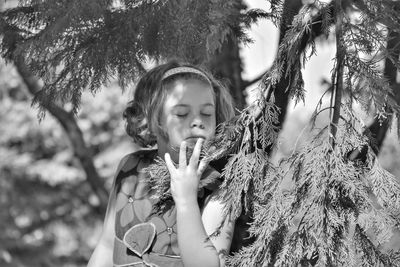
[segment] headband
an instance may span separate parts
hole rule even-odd
[[[173,68],[165,72],[162,78],[162,80],[164,80],[172,76],[183,73],[191,73],[199,75],[205,79],[205,80],[211,84],[212,84],[211,80],[201,71],[195,68],[191,67],[175,67],[177,68]]]

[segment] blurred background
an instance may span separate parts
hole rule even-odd
[[[38,109],[31,106],[32,94],[18,69],[13,64],[0,60],[0,266],[85,266],[100,234],[104,212],[104,200],[112,182],[114,172],[120,159],[126,154],[138,149],[125,133],[122,115],[125,105],[131,99],[133,87],[123,91],[116,81],[111,81],[94,95],[87,93],[83,94],[81,107],[75,121],[75,128],[65,127],[48,112],[42,121],[38,121]],[[318,101],[327,87],[335,51],[331,40],[317,40],[317,54],[309,60],[303,72],[307,94],[305,103],[290,103],[276,155],[276,159],[289,155],[306,136],[299,137]],[[251,28],[249,33],[254,42],[239,48],[243,80],[252,81],[247,87],[246,103],[252,103],[258,85],[257,78],[270,67],[275,57],[278,45],[279,33],[276,27],[269,21],[263,20]],[[388,132],[379,155],[381,165],[400,178],[400,155],[399,142],[394,130]],[[105,192],[101,191],[94,193],[96,180],[88,177],[99,177],[104,183]],[[245,1],[248,7],[266,8],[266,1]],[[8,8],[18,1],[2,1],[0,8]],[[367,125],[373,120],[360,111],[360,115]],[[92,159],[92,168],[86,162],[87,157]],[[82,154],[76,150],[77,146],[83,150]]]

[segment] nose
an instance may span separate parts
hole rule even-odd
[[[197,117],[193,118],[193,119],[190,125],[192,129],[193,128],[195,128],[196,127],[202,129],[206,128],[204,126],[203,120],[202,122],[201,118]]]

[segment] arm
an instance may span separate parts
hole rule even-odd
[[[223,206],[214,196],[209,200],[201,214],[197,201],[197,194],[198,186],[201,175],[207,163],[199,160],[202,141],[198,141],[195,147],[191,158],[188,165],[186,162],[186,143],[182,142],[179,154],[179,165],[178,169],[175,168],[169,155],[165,154],[165,160],[171,175],[171,190],[177,210],[177,230],[178,242],[183,262],[185,266],[195,267],[196,266],[224,266],[224,258],[221,252],[225,252],[229,250],[233,229],[233,222],[225,221],[221,229],[221,233],[216,237],[209,238],[209,235],[216,231],[223,221]]]
[[[114,207],[115,201],[110,201],[110,202],[105,219],[103,230],[100,237],[99,241],[88,263],[88,267],[108,267],[113,266],[112,255],[113,255],[114,231],[115,205]]]
[[[178,241],[181,252],[181,256],[185,266],[225,266],[225,255],[229,250],[233,233],[234,223],[228,219],[223,222],[223,204],[218,201],[213,197],[206,205],[201,216],[197,202],[191,205],[177,207],[177,221]],[[222,223],[224,224],[220,230],[219,235],[208,238],[219,228]]]
[[[119,173],[124,166],[128,162],[129,155],[121,160],[117,169],[112,187],[106,214],[105,216],[103,228],[100,238],[90,259],[87,267],[108,267],[113,266],[113,251],[115,232],[115,203],[116,197],[115,186],[117,182],[117,178]]]

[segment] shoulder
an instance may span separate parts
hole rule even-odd
[[[150,160],[154,158],[156,154],[157,149],[140,149],[136,151],[126,155],[120,160],[117,170],[117,173],[121,172],[125,172],[125,173],[135,169],[140,161],[141,159],[145,159]]]
[[[212,243],[217,250],[222,253],[228,251],[230,247],[232,241],[234,226],[234,222],[230,214],[227,209],[226,203],[222,199],[222,193],[220,188],[211,194],[208,199],[203,210],[202,215],[202,221],[206,232],[211,238]]]
[[[232,223],[229,208],[224,197],[224,192],[219,188],[212,192],[208,197],[205,203],[204,208],[202,212],[202,216],[203,222],[215,227],[219,227],[224,223]]]
[[[144,162],[147,164],[153,160],[157,154],[157,149],[141,149],[134,152],[128,154],[123,157],[120,161],[117,168],[113,181],[113,187],[118,188],[121,182],[127,177],[137,174],[138,170]]]

